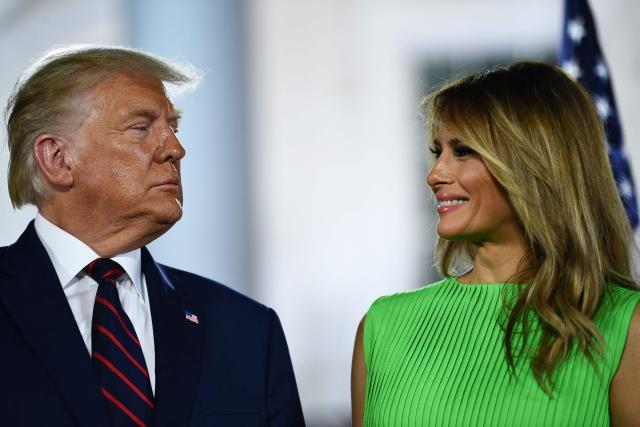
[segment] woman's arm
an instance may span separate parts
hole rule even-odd
[[[364,358],[363,339],[365,320],[364,316],[359,324],[355,340],[352,363],[351,382],[352,419],[352,427],[362,427],[363,425],[366,377],[366,368]]]
[[[629,327],[627,338],[625,346],[618,369],[612,381],[609,394],[610,402],[611,425],[617,427],[640,426],[640,406],[639,402],[640,390],[640,304],[636,308]]]

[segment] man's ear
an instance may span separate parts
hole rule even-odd
[[[70,160],[68,150],[68,141],[56,135],[50,134],[41,134],[36,138],[34,146],[34,155],[39,169],[50,185],[67,189],[71,187],[73,183],[73,176],[70,165]]]

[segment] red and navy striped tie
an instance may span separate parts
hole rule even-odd
[[[121,305],[115,280],[126,273],[119,264],[110,259],[101,258],[95,260],[83,270],[99,284],[93,311],[92,326],[92,357],[102,394],[113,426],[151,426],[153,421],[154,398],[141,346],[131,322]]]

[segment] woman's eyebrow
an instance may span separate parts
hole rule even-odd
[[[460,139],[456,138],[453,138],[447,141],[447,142],[455,146],[461,144],[465,144]],[[436,138],[432,141],[434,145],[442,145],[441,141],[437,138]]]

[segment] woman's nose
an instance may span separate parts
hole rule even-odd
[[[442,155],[435,160],[435,161],[427,176],[427,184],[433,189],[442,184],[446,184],[451,182],[451,177],[450,168],[447,159]]]

